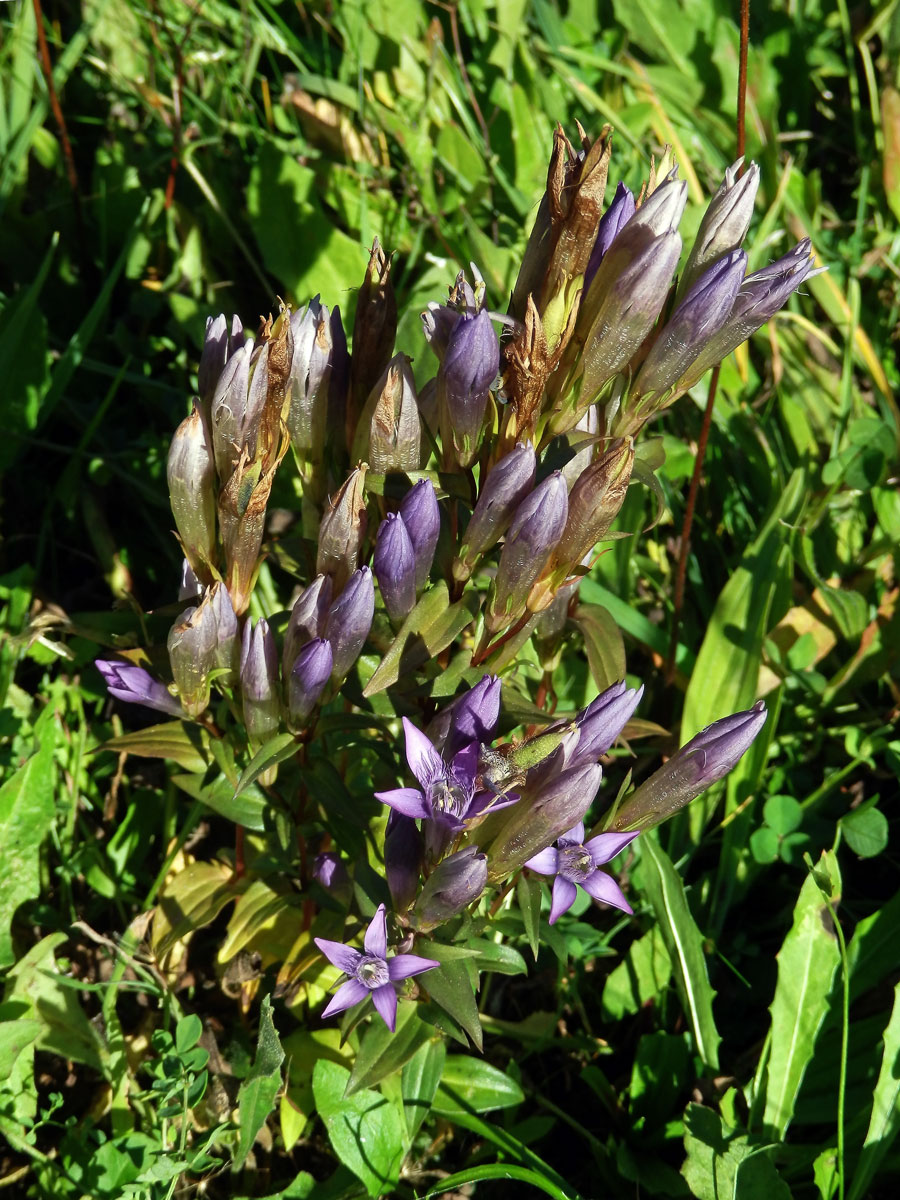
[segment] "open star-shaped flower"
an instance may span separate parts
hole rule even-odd
[[[579,885],[593,898],[614,906],[630,914],[632,910],[615,880],[598,868],[612,859],[638,836],[637,832],[603,833],[584,842],[584,822],[580,822],[559,837],[555,847],[548,847],[527,861],[525,866],[543,875],[553,876],[551,911],[549,921],[551,925],[573,905]]]
[[[392,1033],[396,1027],[397,995],[394,984],[407,978],[439,966],[438,961],[411,954],[397,954],[388,959],[385,906],[381,904],[364,934],[364,952],[344,944],[316,937],[314,941],[323,954],[348,977],[340,986],[323,1012],[323,1018],[348,1009],[371,995],[374,1005]]]

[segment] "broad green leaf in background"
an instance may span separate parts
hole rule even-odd
[[[256,879],[249,886],[243,895],[239,896],[217,955],[218,961],[224,965],[250,944],[261,950],[260,936],[276,927],[282,918],[291,927],[285,930],[285,939],[288,946],[294,941],[299,923],[299,903],[291,895],[277,891],[264,880]]]
[[[48,704],[35,725],[34,734],[37,750],[0,789],[0,844],[3,848],[3,869],[0,875],[0,967],[7,967],[15,961],[11,930],[12,921],[19,904],[40,894],[39,859],[40,848],[54,820],[54,752],[57,735],[56,714]]]
[[[874,803],[869,803],[853,810],[840,820],[840,827],[850,848],[861,858],[875,857],[885,849],[888,843],[889,828],[887,818]]]
[[[202,802],[222,817],[255,832],[262,832],[265,828],[265,812],[271,802],[255,783],[248,784],[237,795],[233,783],[224,775],[220,775],[210,783],[204,783],[203,776],[192,774],[173,775],[173,782],[191,797]]]
[[[317,1111],[325,1124],[332,1147],[339,1160],[362,1181],[372,1198],[390,1194],[398,1179],[405,1148],[403,1120],[397,1108],[376,1091],[364,1089],[347,1098],[346,1091],[351,1073],[334,1062],[323,1060],[316,1064],[313,1076],[313,1089]]]
[[[242,773],[235,789],[233,799],[237,800],[251,784],[268,769],[291,757],[296,752],[297,741],[293,733],[284,733],[271,738],[257,752]]]
[[[538,956],[542,887],[540,881],[534,878],[526,878],[523,873],[519,878],[516,887],[516,897],[522,917],[526,937],[535,962]]]
[[[464,1194],[456,1190],[467,1184],[495,1180],[520,1182],[549,1196],[556,1200],[578,1200],[578,1193],[568,1188],[562,1188],[537,1171],[507,1163],[497,1163],[475,1167],[455,1173],[445,1178],[426,1193],[425,1200],[430,1200],[451,1190],[455,1195]]]
[[[452,1117],[473,1110],[478,1113],[485,1113],[499,1109],[512,1107],[524,1101],[524,1094],[518,1084],[506,1074],[483,1060],[463,1055],[451,1055],[446,1058],[440,1084],[433,1102],[433,1109],[442,1115]]]
[[[601,1000],[604,1016],[612,1020],[620,1020],[625,1016],[638,1012],[643,1005],[657,996],[667,986],[672,975],[672,965],[660,925],[656,924],[643,936],[631,943],[622,961],[606,978]]]
[[[436,1092],[440,1082],[446,1058],[446,1045],[443,1039],[431,1037],[403,1067],[401,1079],[401,1095],[408,1143],[410,1143],[430,1110]]]
[[[243,889],[235,885],[232,872],[227,864],[221,863],[194,862],[179,870],[165,885],[159,896],[154,916],[151,944],[155,955],[161,959],[180,940],[201,927],[212,922],[229,902],[237,898]]]
[[[387,1076],[402,1068],[433,1035],[432,1029],[417,1016],[418,1004],[402,999],[398,1005],[396,1028],[393,1034],[381,1020],[372,1022],[364,1033],[347,1088],[347,1095],[350,1096],[363,1089],[373,1087]]]
[[[690,1103],[686,1111],[684,1141],[687,1157],[681,1171],[696,1200],[721,1200],[725,1197],[732,1197],[736,1200],[791,1200],[791,1191],[776,1169],[765,1146],[754,1145],[746,1133],[728,1129],[716,1112],[700,1104]]]
[[[422,985],[437,1004],[464,1029],[479,1050],[482,1046],[483,1035],[475,995],[478,977],[469,955],[460,956],[458,948],[420,939],[417,952],[441,962],[441,967],[428,972],[427,978],[422,980]]]
[[[592,678],[599,691],[603,691],[617,681],[625,678],[626,670],[625,649],[622,634],[610,612],[600,604],[580,604],[575,611],[573,621],[583,635],[588,664]]]
[[[900,984],[895,986],[893,1008],[883,1036],[884,1049],[880,1072],[874,1091],[872,1108],[868,1128],[849,1192],[849,1200],[864,1200],[880,1164],[900,1131]]]
[[[805,1072],[814,1053],[817,1036],[828,1011],[830,989],[840,958],[837,940],[832,930],[833,912],[821,889],[836,901],[840,897],[841,879],[836,857],[832,851],[825,851],[813,874],[808,875],[801,889],[794,911],[793,923],[777,956],[778,970],[775,994],[771,1006],[771,1042],[765,1079],[765,1102],[762,1122],[767,1135],[781,1142],[791,1121],[795,1102]]]
[[[271,1001],[268,995],[262,1000],[256,1056],[249,1073],[241,1085],[238,1095],[238,1115],[240,1130],[238,1150],[235,1156],[234,1165],[237,1169],[243,1164],[256,1138],[270,1114],[274,1111],[276,1099],[282,1083],[281,1066],[284,1059],[284,1053],[273,1023]]]
[[[697,1051],[707,1067],[718,1070],[718,1047],[720,1039],[713,1016],[712,1003],[715,993],[710,985],[703,946],[703,938],[690,911],[683,884],[670,859],[660,845],[656,830],[640,837],[642,880],[658,921],[663,940],[671,962],[677,989],[694,1036]]]
[[[194,775],[205,771],[209,765],[208,734],[198,726],[185,721],[175,720],[128,733],[105,742],[99,749],[171,760]]]

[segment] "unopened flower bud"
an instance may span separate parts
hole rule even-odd
[[[566,766],[570,769],[589,763],[596,763],[612,746],[620,735],[639,703],[643,693],[643,685],[636,689],[627,689],[623,680],[606,689],[576,717],[576,727],[562,742],[563,755]]]
[[[367,461],[372,470],[382,474],[413,471],[419,469],[421,456],[421,427],[415,383],[407,354],[398,354],[391,361],[375,385],[361,413],[352,449],[353,459]]]
[[[358,293],[352,341],[353,351],[350,368],[349,392],[347,410],[347,447],[351,445],[359,414],[367,398],[392,357],[397,325],[397,308],[391,280],[391,259],[387,256],[376,237],[372,247],[364,281]]]
[[[317,573],[330,575],[333,580],[335,594],[339,594],[349,577],[357,568],[367,524],[364,493],[365,477],[369,466],[363,463],[354,469],[327,507],[320,524],[316,567]]]
[[[195,406],[191,415],[180,424],[172,440],[167,462],[167,475],[171,507],[184,553],[197,576],[207,582],[211,581],[211,570],[216,558],[216,515],[215,468],[212,443],[208,428],[199,408]]]
[[[461,582],[466,580],[479,556],[496,544],[509,526],[519,506],[533,490],[536,471],[536,458],[533,445],[529,442],[518,444],[492,468],[483,484],[477,503],[464,535],[458,556],[453,565],[453,576]]]
[[[753,742],[765,723],[767,714],[763,701],[758,701],[751,709],[714,722],[694,737],[631,794],[617,811],[611,829],[616,830],[646,830],[662,822],[730,772]]]
[[[238,679],[240,655],[237,619],[228,588],[218,580],[209,590],[204,601],[209,606],[216,633],[215,667],[223,673],[217,677],[217,683],[229,687],[234,686]]]
[[[411,916],[413,926],[420,932],[429,932],[459,914],[482,894],[487,883],[488,871],[487,857],[476,846],[470,845],[440,862],[430,874],[414,907]]]
[[[324,639],[315,639],[302,648],[292,668],[288,685],[288,705],[291,724],[296,728],[302,727],[315,707],[332,673],[333,659],[330,643]]]
[[[485,675],[481,680],[449,706],[449,725],[444,751],[445,758],[450,760],[467,744],[474,743],[479,746],[488,744],[492,741],[499,719],[501,695],[501,681],[497,676]]]
[[[172,672],[182,704],[191,716],[198,716],[207,708],[210,697],[210,675],[216,666],[217,636],[214,616],[211,611],[207,598],[198,606],[186,609],[176,621],[168,635],[167,644]]]
[[[351,884],[347,870],[339,854],[332,851],[328,851],[317,854],[313,866],[313,878],[327,891],[338,893],[347,891]]]
[[[389,514],[378,530],[373,557],[373,568],[385,606],[392,621],[399,624],[415,606],[416,594],[415,580],[416,576],[415,554],[412,543],[402,518],[399,514]]]
[[[248,618],[244,627],[241,650],[240,677],[244,721],[248,736],[252,744],[259,745],[278,730],[280,721],[279,677],[277,651],[274,638],[265,619],[260,619],[254,627]]]
[[[524,611],[529,591],[559,540],[566,525],[568,507],[566,481],[558,470],[549,476],[518,507],[506,537],[495,579],[489,608],[485,618],[485,626],[493,634],[517,619]]]
[[[737,175],[744,159],[740,158],[726,170],[723,182],[713,197],[702,220],[680,282],[680,293],[686,293],[710,265],[741,246],[751,220],[760,178],[759,167],[753,162],[742,176]]]
[[[405,914],[415,899],[420,880],[424,851],[423,838],[413,819],[391,810],[385,834],[384,855],[385,874],[395,911],[399,914]]]
[[[331,645],[333,654],[333,674],[336,680],[342,680],[348,673],[358,658],[370,630],[374,615],[374,587],[372,571],[366,565],[352,574],[340,596],[330,608],[324,625],[324,635]]]
[[[152,677],[145,669],[124,660],[106,660],[96,659],[95,665],[102,676],[110,695],[124,702],[140,704],[175,717],[184,717],[184,711],[181,704],[168,691],[162,683]]]
[[[639,224],[651,229],[653,233],[659,235],[676,230],[683,214],[687,199],[687,182],[671,178],[664,182],[650,194],[636,211],[629,222],[632,226]]]
[[[463,467],[471,465],[478,453],[479,439],[491,386],[499,369],[499,344],[488,312],[483,309],[474,315],[462,314],[454,328],[437,377],[437,388],[441,430],[445,453],[452,446],[456,463]]]
[[[198,368],[198,390],[202,404],[207,405],[211,402],[215,388],[228,356],[228,328],[224,313],[216,317],[208,316],[206,323],[205,337]]]
[[[211,404],[211,429],[216,467],[220,483],[224,485],[231,476],[239,459],[242,442],[242,432],[247,409],[250,378],[250,362],[254,347],[253,339],[248,339],[228,359],[218,380]]]
[[[293,314],[290,319],[293,339],[293,351],[290,371],[291,397],[286,422],[294,452],[302,468],[321,464],[328,414],[329,394],[334,348],[332,321],[327,307],[320,304],[317,296],[303,309]],[[311,473],[307,469],[304,478]]]
[[[588,289],[600,264],[619,232],[635,213],[635,199],[630,189],[620,182],[617,187],[614,198],[598,224],[596,236],[584,278],[584,291]]]
[[[406,495],[400,505],[399,510],[413,547],[415,558],[415,584],[417,593],[423,588],[429,577],[440,532],[440,510],[433,483],[428,479],[420,479]]]
[[[325,623],[331,603],[332,591],[331,577],[319,574],[308,587],[303,590],[296,600],[285,632],[282,659],[282,675],[286,681],[300,650],[307,642],[325,635]]]

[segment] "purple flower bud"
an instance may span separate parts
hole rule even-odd
[[[198,369],[198,391],[203,405],[209,404],[228,356],[228,333],[226,319],[223,313],[214,318],[211,316],[207,318],[204,342]]]
[[[643,364],[633,388],[633,395],[660,397],[677,384],[704,346],[722,327],[729,318],[743,281],[748,258],[743,251],[736,250],[723,257],[700,276],[661,331]]]
[[[392,621],[401,622],[414,607],[416,599],[416,565],[414,548],[402,518],[399,514],[389,514],[379,527],[373,557],[373,569],[388,613]]]
[[[486,856],[473,844],[439,862],[430,874],[413,909],[411,917],[413,927],[420,932],[428,932],[459,914],[481,895],[487,883],[488,867]]]
[[[489,609],[485,619],[486,628],[494,633],[508,625],[523,613],[529,592],[565,529],[568,512],[567,487],[561,472],[557,471],[548,476],[518,507],[506,537],[496,575]]]
[[[367,567],[362,567],[351,576],[342,594],[329,610],[325,623],[325,636],[331,644],[333,655],[333,674],[336,680],[342,680],[356,662],[371,628],[374,615],[374,585],[372,571]]]
[[[462,314],[455,326],[437,376],[437,387],[442,437],[445,451],[452,446],[459,465],[465,467],[473,463],[479,448],[479,439],[490,389],[499,369],[499,344],[488,312],[483,309],[474,315]]]
[[[330,576],[318,575],[309,586],[302,591],[295,603],[285,633],[282,660],[282,675],[285,680],[289,677],[291,669],[301,648],[308,642],[320,636],[330,636],[325,631],[325,624],[332,598],[332,582]]]
[[[446,758],[451,759],[468,743],[474,743],[479,746],[488,744],[492,741],[499,718],[501,694],[501,681],[497,676],[485,675],[478,683],[456,700],[446,710],[449,714],[449,728],[443,753]]]
[[[683,214],[687,199],[687,182],[669,178],[662,183],[647,197],[636,211],[629,222],[630,226],[641,225],[647,227],[657,236],[676,230]]]
[[[302,648],[292,668],[288,685],[288,704],[291,723],[296,727],[302,727],[315,707],[332,673],[333,659],[331,645],[326,639],[315,639]]]
[[[624,681],[620,681],[603,692],[576,717],[576,727],[562,743],[563,755],[566,767],[570,769],[589,763],[594,763],[609,750],[620,735],[639,703],[644,690],[643,685],[636,689],[627,689]]]
[[[238,622],[228,589],[223,583],[216,581],[209,590],[203,603],[209,604],[216,635],[215,654],[215,668],[225,672],[217,678],[219,683],[229,687],[234,686],[238,679],[240,659],[240,647],[238,635]]]
[[[339,854],[335,852],[323,852],[316,856],[313,866],[313,878],[324,888],[328,891],[340,891],[346,889],[351,882],[345,866]]]
[[[737,175],[743,160],[741,157],[726,170],[724,180],[713,197],[702,220],[680,283],[680,291],[685,294],[710,265],[741,246],[751,220],[760,177],[758,166],[753,162],[742,176]]]
[[[633,468],[634,450],[632,439],[627,438],[615,441],[607,451],[584,471],[575,483],[569,497],[566,525],[552,559],[549,581],[551,593],[560,586],[573,568],[585,558],[608,532],[624,501]],[[543,605],[530,604],[531,611],[540,611]]]
[[[442,361],[447,350],[452,332],[460,316],[459,310],[446,305],[441,305],[435,302],[429,302],[425,311],[421,315],[424,335],[427,342],[439,361]]]
[[[479,556],[496,544],[508,527],[520,504],[533,492],[536,469],[536,458],[533,445],[529,442],[519,443],[493,467],[487,476],[465,533],[458,557],[453,566],[454,577],[462,583],[466,580]]]
[[[419,886],[424,852],[423,838],[413,819],[391,810],[385,834],[384,859],[385,873],[395,911],[400,914],[405,913],[413,903]]]
[[[614,198],[598,224],[597,234],[585,274],[583,289],[587,291],[600,263],[620,231],[635,213],[635,200],[632,192],[621,181],[617,187]]]
[[[241,651],[240,676],[244,721],[250,741],[258,746],[278,730],[280,721],[279,679],[277,651],[274,638],[265,619],[259,619],[254,628],[249,618],[244,625]]]
[[[290,371],[291,397],[286,422],[294,452],[303,465],[320,463],[325,438],[334,347],[332,325],[328,308],[320,304],[317,296],[306,307],[293,314],[290,319],[293,341],[293,351]]]
[[[417,593],[423,588],[429,577],[440,531],[440,511],[434,487],[430,479],[420,479],[406,495],[400,505],[399,510],[414,550],[415,560],[415,585]]]
[[[317,574],[332,575],[335,593],[339,594],[352,573],[357,569],[360,551],[365,534],[367,523],[364,494],[367,465],[362,464],[353,470],[347,480],[332,499],[327,507],[320,524],[316,568]]]
[[[253,338],[248,340],[233,353],[226,363],[217,383],[211,406],[212,437],[216,467],[220,482],[224,484],[232,475],[240,454],[244,421],[247,409],[250,378],[250,362],[254,347]]]
[[[215,469],[212,442],[206,422],[199,408],[195,405],[192,414],[180,424],[173,437],[167,460],[167,476],[171,507],[184,553],[196,573],[208,583],[212,578],[210,569],[216,561],[216,514]]]
[[[810,239],[804,239],[787,254],[769,266],[746,277],[729,315],[714,337],[709,339],[680,382],[679,388],[682,392],[694,385],[709,368],[727,356],[775,314],[804,280],[820,273],[824,268],[814,270]]]
[[[751,709],[714,722],[694,737],[631,794],[617,811],[612,827],[616,830],[637,829],[646,830],[662,822],[730,772],[753,742],[765,723],[767,714],[763,701],[758,701]]]
[[[128,703],[137,703],[175,717],[184,717],[185,713],[181,705],[168,691],[162,683],[156,680],[144,669],[125,661],[96,659],[95,665],[101,674],[111,696]]]

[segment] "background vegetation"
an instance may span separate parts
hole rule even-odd
[[[888,1196],[896,1183],[900,1036],[896,822],[900,626],[897,365],[900,186],[900,9],[784,0],[752,9],[746,151],[762,168],[751,270],[807,235],[828,270],[722,369],[692,545],[673,679],[668,680],[674,563],[707,385],[701,384],[662,421],[664,515],[651,531],[613,544],[581,591],[612,614],[623,638],[586,635],[586,656],[621,653],[648,690],[641,714],[677,738],[764,695],[778,722],[723,788],[662,831],[681,876],[656,889],[638,857],[631,888],[636,917],[615,923],[577,906],[525,977],[513,961],[483,989],[484,1068],[447,1070],[427,1118],[397,1133],[380,1110],[391,1088],[365,1088],[347,1103],[371,1137],[368,1158],[342,1134],[343,1054],[332,1031],[302,1024],[258,968],[271,928],[261,913],[237,927],[227,900],[196,916],[188,966],[144,941],[159,889],[193,859],[227,855],[233,827],[177,791],[167,766],[97,748],[144,718],[109,703],[91,659],[172,621],[180,561],[168,511],[164,465],[170,434],[188,410],[207,313],[268,313],[276,298],[339,304],[348,327],[373,236],[395,253],[401,348],[425,360],[418,313],[472,259],[502,308],[544,181],[553,125],[615,126],[614,175],[637,189],[653,154],[670,145],[689,184],[688,233],[734,154],[738,41],[735,7],[722,1],[348,0],[341,5],[104,0],[34,5],[15,0],[0,11],[0,378],[3,390],[0,699],[0,969],[0,1127],[8,1142],[0,1173],[11,1194],[42,1197],[188,1196],[202,1178],[208,1196],[417,1195],[479,1179],[478,1195],[653,1196]],[[653,497],[633,489],[621,525],[638,532],[654,519]],[[582,655],[561,673],[561,692],[580,703],[588,675]]]

